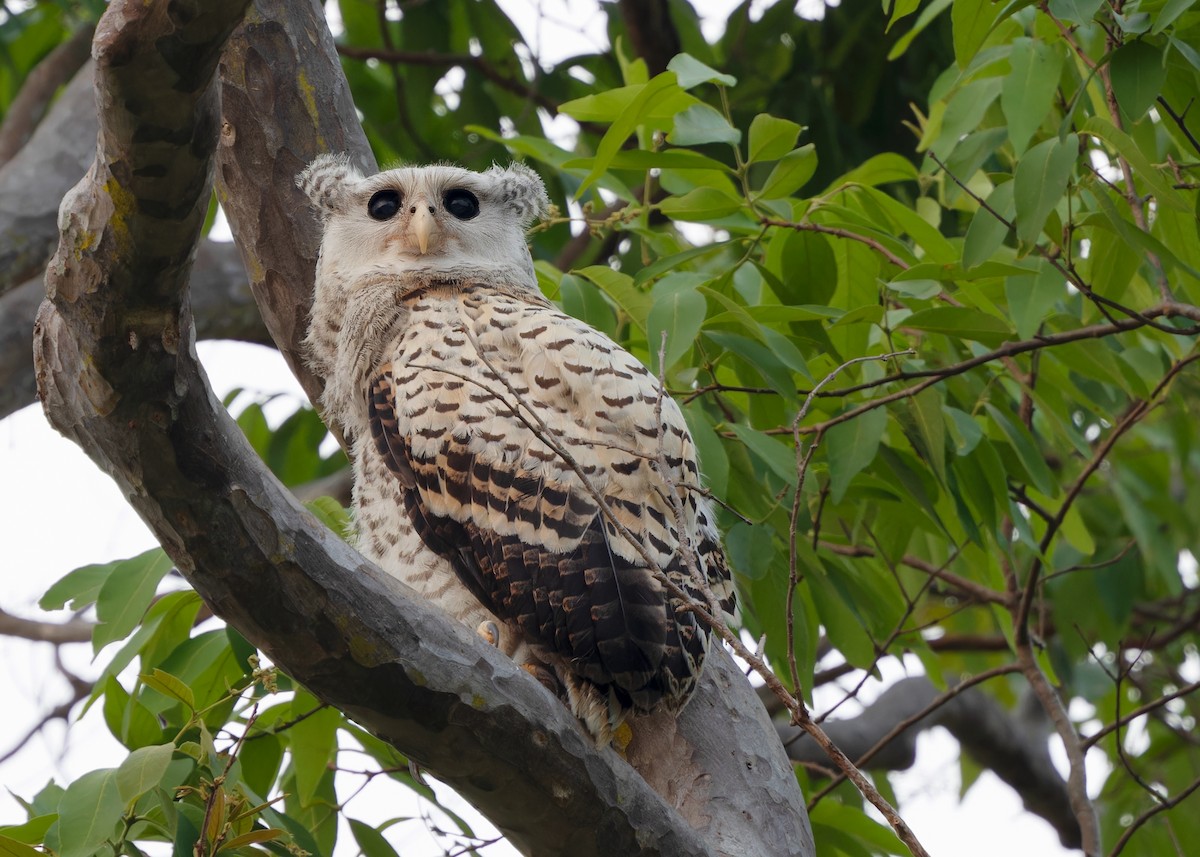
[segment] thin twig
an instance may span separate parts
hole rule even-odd
[[[1190,694],[1200,689],[1200,680],[1182,687],[1171,693],[1166,694],[1131,711],[1081,741],[1083,749],[1089,749],[1108,735],[1118,730],[1134,720],[1163,706],[1173,700]]]
[[[1148,821],[1159,813],[1172,809],[1200,788],[1200,778],[1197,778],[1184,789],[1173,797],[1155,805],[1139,815],[1122,834],[1109,853],[1109,857],[1118,857],[1134,834]]]
[[[759,222],[766,226],[788,228],[798,231],[810,231],[859,242],[869,247],[884,257],[887,261],[903,270],[907,270],[911,266],[887,248],[877,240],[842,228],[827,226],[810,222],[797,222],[761,217]]]
[[[984,671],[964,680],[940,694],[921,710],[900,721],[855,761],[858,767],[864,766],[891,742],[913,725],[924,719],[951,700],[968,689],[996,677],[1021,671],[1017,664],[1009,663]],[[812,796],[806,808],[811,812],[818,802],[844,781],[844,775],[838,774],[823,788]]]
[[[1147,400],[1136,402],[1096,450],[1092,458],[1071,485],[1058,511],[1048,523],[1038,550],[1034,555],[1018,609],[1014,617],[1014,629],[1019,644],[1028,636],[1028,618],[1039,579],[1044,557],[1071,507],[1089,478],[1099,468],[1119,439],[1150,411],[1158,397],[1174,377],[1188,365],[1200,359],[1200,354],[1193,354],[1176,362],[1165,374]]]

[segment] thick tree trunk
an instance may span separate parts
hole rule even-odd
[[[311,284],[316,228],[300,220],[301,202],[289,178],[313,153],[352,140],[357,127],[318,4],[275,4],[276,21],[256,7],[224,64],[227,115],[220,119],[212,78],[221,46],[245,10],[246,1],[112,4],[95,36],[100,133],[96,162],[63,203],[61,242],[47,274],[47,296],[34,334],[38,385],[49,419],[111,474],[205,601],[295,678],[449,782],[497,824],[517,847],[531,854],[810,855],[811,838],[794,778],[763,709],[728,657],[713,656],[697,697],[678,721],[634,723],[638,742],[630,751],[646,779],[609,748],[597,749],[565,708],[526,673],[374,567],[311,518],[267,472],[209,390],[196,361],[186,281],[208,200],[211,156],[220,137],[226,201],[271,331],[312,392],[321,386],[295,358]]]

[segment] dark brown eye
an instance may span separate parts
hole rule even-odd
[[[393,189],[387,189],[376,192],[370,199],[367,206],[369,215],[374,219],[381,221],[386,221],[393,217],[399,209],[401,202],[401,194]]]
[[[447,192],[443,199],[443,205],[450,214],[461,220],[470,220],[479,214],[479,202],[475,195],[464,189],[452,189]]]

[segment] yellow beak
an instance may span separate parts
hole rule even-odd
[[[420,254],[424,255],[428,250],[430,239],[438,227],[424,200],[420,200],[410,222],[409,228],[411,233],[416,239]]]

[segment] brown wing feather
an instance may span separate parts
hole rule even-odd
[[[387,367],[371,387],[370,422],[376,448],[396,477],[413,479],[405,494],[405,508],[423,542],[450,562],[461,580],[491,612],[518,625],[531,640],[561,655],[578,675],[616,695],[622,707],[648,711],[662,701],[677,702],[691,690],[706,643],[690,612],[678,613],[668,622],[668,600],[651,572],[614,554],[599,508],[577,492],[470,454],[465,441],[448,439],[435,454],[415,455],[409,439],[399,435],[391,367]],[[487,508],[502,505],[506,512],[577,543],[571,552],[557,552],[479,526],[471,515],[462,520],[430,513],[427,498],[430,493],[447,494],[466,507]],[[543,513],[546,508],[561,510],[560,518]]]

